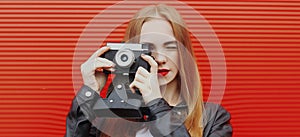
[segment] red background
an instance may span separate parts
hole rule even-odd
[[[249,1],[210,1],[206,0],[198,1],[181,0],[203,15],[216,32],[224,51],[227,68],[227,84],[222,104],[232,115],[232,123],[235,137],[260,136],[276,137],[289,136],[300,136],[300,119],[299,115],[300,111],[300,7],[300,1],[270,1],[266,0],[262,1],[255,0]],[[16,0],[0,0],[0,136],[6,137],[27,136],[63,136],[65,127],[65,118],[70,106],[71,101],[74,96],[72,78],[72,68],[73,54],[78,40],[83,30],[92,18],[107,7],[118,2],[113,0],[108,1],[92,0],[86,1],[72,0],[56,1],[48,0],[38,1]],[[211,75],[209,63],[207,57],[200,46],[196,46],[199,68],[203,84],[205,101],[208,97],[211,84]],[[117,42],[122,40],[125,26],[120,26],[108,37],[107,41]],[[193,39],[194,44],[197,45],[197,41]]]

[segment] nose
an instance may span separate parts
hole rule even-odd
[[[159,66],[160,65],[167,63],[166,62],[166,56],[160,53],[156,52],[153,53],[152,51],[152,55]]]

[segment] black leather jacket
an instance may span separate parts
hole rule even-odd
[[[71,108],[67,116],[66,123],[66,130],[65,137],[99,137],[102,132],[98,130],[90,123],[96,118],[95,114],[91,113],[91,109],[95,102],[99,97],[97,93],[87,86],[83,86],[77,94],[73,100]],[[152,101],[147,104],[149,107],[151,114],[150,120],[155,120],[155,122],[149,126],[150,133],[155,137],[160,137],[164,136],[169,137],[190,137],[190,135],[183,123],[186,116],[187,115],[186,106],[182,105],[178,105],[173,108],[163,99],[159,98]],[[203,122],[204,128],[203,133],[203,137],[232,137],[232,128],[230,122],[230,115],[224,108],[219,105],[214,104],[210,103],[205,103],[204,119]],[[158,119],[159,118],[167,116],[166,118]]]

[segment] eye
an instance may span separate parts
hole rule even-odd
[[[172,43],[168,44],[164,47],[167,49],[177,49],[177,47],[178,47],[176,43]]]

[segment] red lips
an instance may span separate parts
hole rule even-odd
[[[158,72],[160,75],[165,76],[169,73],[170,70],[166,69],[159,69]]]

